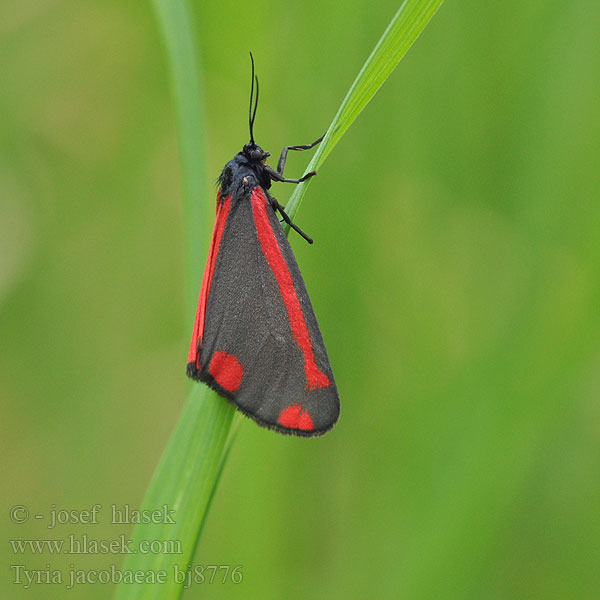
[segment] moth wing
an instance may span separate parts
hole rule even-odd
[[[204,382],[234,403],[259,424],[279,431],[309,437],[323,434],[333,427],[339,417],[340,401],[326,350],[308,294],[290,245],[264,191],[258,186],[243,197],[223,199],[219,209],[200,300],[194,336],[198,331],[196,349],[193,338],[187,374]]]

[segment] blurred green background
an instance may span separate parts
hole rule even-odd
[[[417,599],[598,598],[600,586],[600,94],[600,5],[585,0],[566,4],[550,1],[487,3],[447,1],[385,85],[335,149],[310,188],[296,220],[317,241],[312,247],[291,236],[329,351],[343,403],[340,424],[321,440],[282,437],[243,421],[193,564],[243,565],[243,583],[193,585],[184,598],[404,598]],[[107,523],[49,528],[45,522],[10,523],[8,508],[21,503],[34,512],[139,503],[182,408],[189,385],[184,373],[190,334],[185,307],[182,194],[177,135],[162,40],[149,3],[75,0],[4,0],[0,6],[0,372],[4,562],[40,569],[103,568],[121,561],[117,555],[15,555],[7,539],[61,539],[70,534],[111,539],[131,529]],[[325,130],[362,64],[397,9],[398,2],[239,2],[195,3],[205,89],[211,178],[247,142],[248,50],[255,52],[262,98],[255,128],[257,141],[275,155],[284,144],[309,143]],[[1,598],[109,598],[112,586],[14,585],[15,572],[5,568]],[[309,158],[301,153],[289,157],[288,176],[300,174]],[[204,199],[207,236],[212,229],[215,189]],[[292,190],[279,184],[276,193],[283,202]]]

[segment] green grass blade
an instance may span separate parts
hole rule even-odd
[[[158,466],[140,508],[152,512],[166,505],[173,513],[174,523],[147,523],[136,526],[133,533],[133,549],[138,549],[140,542],[174,540],[181,553],[138,553],[128,554],[121,569],[127,571],[140,571],[165,574],[165,584],[119,584],[115,595],[116,600],[149,599],[173,600],[180,597],[184,587],[174,579],[175,569],[184,574],[191,561],[230,446],[226,446],[235,409],[206,386],[194,385],[176,428]],[[206,172],[205,131],[202,106],[202,91],[196,41],[191,10],[187,1],[153,0],[154,8],[163,33],[168,56],[178,125],[184,189],[184,220],[185,226],[188,291],[186,301],[187,313],[193,319],[204,266],[202,236],[202,200],[210,194]]]
[[[187,267],[187,316],[193,320],[205,261],[204,253],[200,251],[203,247],[203,199],[208,198],[212,192],[207,172],[206,129],[204,121],[204,107],[201,77],[201,69],[198,58],[198,45],[193,25],[193,13],[189,0],[152,0],[158,22],[162,30],[171,78],[171,85],[177,121],[183,181],[183,186],[185,241],[185,251]]]
[[[233,409],[223,410],[223,401],[215,401],[214,393],[205,386],[195,385],[192,390],[177,426],[164,453],[142,504],[142,510],[155,511],[166,505],[173,510],[174,524],[148,523],[137,526],[134,531],[132,549],[137,549],[143,540],[173,540],[180,545],[181,554],[128,554],[122,570],[142,571],[155,573],[164,572],[166,582],[162,584],[120,584],[117,589],[116,600],[148,599],[173,600],[179,598],[183,590],[182,585],[174,580],[175,569],[184,574],[193,557],[199,534],[222,467],[223,455],[233,415]]]
[[[356,78],[327,131],[324,139],[318,147],[305,172],[317,171],[331,151],[388,77],[440,6],[444,0],[405,0],[395,15]],[[286,211],[292,219],[297,211],[308,186],[313,179],[309,179],[297,186],[286,207]],[[289,233],[289,225],[286,229]]]

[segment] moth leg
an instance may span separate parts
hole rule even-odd
[[[271,204],[275,210],[279,211],[283,219],[287,224],[304,238],[309,244],[313,244],[313,239],[311,238],[305,233],[296,225],[292,221],[285,211],[283,206],[278,202],[276,198],[271,197]]]
[[[325,134],[314,142],[308,145],[304,145],[288,146],[284,147],[282,151],[278,162],[277,169],[278,173],[283,176],[283,171],[284,169],[288,151],[293,150],[298,151],[311,149],[322,141],[325,136]]]
[[[317,174],[317,172],[315,171],[310,172],[298,179],[285,178],[278,172],[273,169],[268,165],[264,165],[264,169],[271,179],[280,182],[295,183],[297,184],[302,182]]]

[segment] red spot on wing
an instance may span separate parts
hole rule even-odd
[[[328,376],[319,369],[316,363],[309,334],[304,316],[288,266],[283,256],[276,237],[272,229],[267,212],[267,200],[261,188],[255,187],[251,196],[254,220],[262,250],[276,278],[286,309],[294,338],[304,355],[305,371],[307,382],[307,388],[311,390],[327,387],[331,384]]]
[[[244,368],[236,357],[224,351],[218,351],[214,353],[209,366],[209,371],[212,376],[219,385],[226,390],[233,393],[239,389],[244,372]]]
[[[287,428],[293,429],[308,430],[314,429],[314,425],[311,417],[308,411],[302,409],[302,406],[298,404],[293,404],[282,411],[278,419],[279,424]]]
[[[197,352],[198,340],[203,338],[206,304],[222,237],[231,205],[231,195],[227,196],[221,203],[221,191],[219,190],[217,196],[217,214],[210,248],[201,288],[191,343],[188,358],[188,363],[195,363],[198,369],[200,366],[198,362],[199,357]]]

